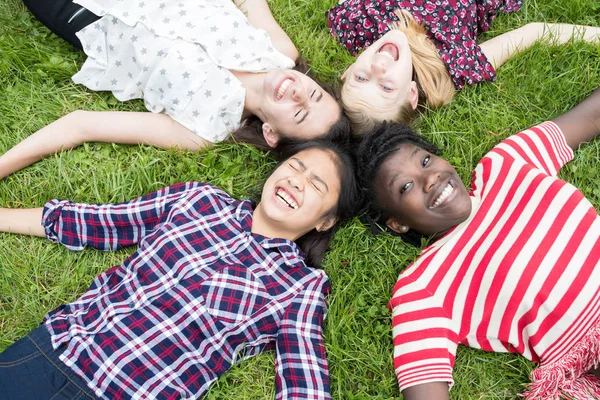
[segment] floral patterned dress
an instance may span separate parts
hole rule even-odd
[[[523,0],[406,0],[402,1],[390,0],[348,0],[336,5],[326,13],[330,32],[354,55],[361,49],[370,45],[389,30],[389,23],[398,20],[393,10],[401,8],[410,12],[417,22],[424,24],[428,35],[435,45],[450,74],[457,89],[461,89],[466,85],[473,85],[482,81],[491,81],[495,79],[495,70],[476,43],[478,33],[487,31],[499,12],[509,13],[520,10]]]

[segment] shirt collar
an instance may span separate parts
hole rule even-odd
[[[472,205],[470,214],[467,219],[456,226],[444,236],[432,244],[430,247],[440,247],[451,239],[455,237],[461,233],[469,224],[473,219],[480,206],[481,200],[479,197],[474,196],[470,196],[470,198]]]
[[[250,236],[265,249],[276,249],[282,256],[287,264],[292,267],[305,265],[305,254],[295,242],[284,238],[271,238],[251,232],[253,214],[256,204],[253,200],[241,200],[236,209],[235,218],[239,221],[243,231],[249,236]]]

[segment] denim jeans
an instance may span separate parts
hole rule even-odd
[[[58,356],[66,347],[62,346],[53,351],[49,331],[42,325],[23,338],[17,341],[0,354],[0,400],[43,400],[47,399],[58,400],[87,400],[96,398],[83,380],[61,361]]]

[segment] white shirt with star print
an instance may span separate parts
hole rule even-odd
[[[77,33],[88,58],[78,73],[73,76],[73,81],[95,91],[109,90],[121,101],[143,98],[148,110],[157,113],[163,112],[202,138],[211,142],[222,141],[240,125],[246,91],[242,84],[229,70],[263,72],[273,69],[286,69],[294,67],[294,61],[275,49],[266,31],[252,27],[242,12],[229,0],[133,0],[76,0],[76,2],[102,18]]]

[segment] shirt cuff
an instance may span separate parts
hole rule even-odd
[[[67,200],[58,200],[54,199],[47,202],[44,206],[41,223],[42,227],[44,228],[46,237],[51,241],[55,243],[59,242],[58,234],[55,228],[56,223],[60,217],[62,209],[65,205],[71,203]]]

